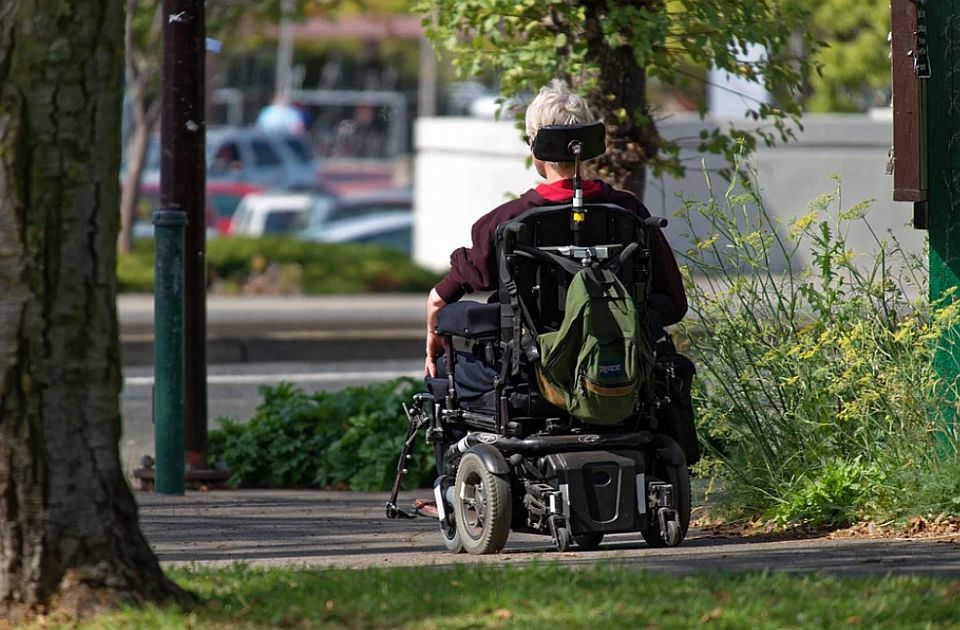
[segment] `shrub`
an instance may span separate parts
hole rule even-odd
[[[354,293],[400,291],[428,291],[439,279],[438,275],[415,264],[402,252],[368,245],[313,243],[290,238],[265,237],[261,238],[223,238],[212,240],[207,244],[208,278],[213,283],[222,284],[226,291],[240,292],[269,270],[276,270],[273,289],[311,294]],[[153,291],[153,242],[138,243],[135,252],[118,257],[118,278],[120,291]]]
[[[905,253],[893,235],[876,236],[867,219],[869,201],[843,209],[839,181],[836,190],[813,201],[805,214],[788,226],[774,223],[751,183],[741,195],[728,188],[725,195],[706,203],[687,201],[677,215],[686,222],[696,246],[686,254],[687,285],[692,315],[686,325],[702,380],[696,394],[702,438],[720,467],[721,506],[731,515],[760,515],[781,524],[802,522],[840,525],[867,516],[897,517],[909,513],[959,510],[955,420],[957,408],[956,384],[939,381],[933,362],[937,349],[949,357],[957,321],[957,305],[949,298],[932,306],[925,297],[927,273],[923,259]],[[851,251],[845,236],[854,223],[873,234],[877,251],[865,256]],[[800,250],[809,250],[813,263],[805,269],[791,268]],[[779,272],[775,260],[786,264]]]
[[[259,388],[263,399],[251,420],[245,423],[223,418],[219,420],[222,429],[209,434],[209,452],[211,457],[222,458],[232,472],[231,483],[246,487],[313,487],[358,490],[386,490],[392,485],[397,461],[408,424],[401,403],[409,401],[416,388],[415,380],[404,378],[377,385],[347,388],[336,393],[324,392],[308,394],[288,384]],[[423,440],[418,440],[404,486],[410,488],[430,486],[436,476],[432,453]]]
[[[154,254],[153,242],[138,244],[132,253],[119,253],[117,261],[118,292],[132,292],[147,293],[153,291],[154,265]]]

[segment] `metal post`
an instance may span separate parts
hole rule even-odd
[[[438,64],[437,55],[432,43],[425,35],[421,34],[419,44],[418,102],[417,111],[417,117],[431,117],[436,115],[437,75]],[[434,3],[431,13],[432,20],[435,25],[437,18],[437,8]]]
[[[292,86],[293,36],[293,24],[292,17],[295,7],[294,0],[282,0],[281,7],[281,18],[279,23],[275,73],[275,96],[288,101]]]
[[[164,210],[184,212],[188,219],[184,243],[182,283],[184,307],[183,335],[185,360],[183,389],[184,413],[182,417],[186,462],[191,469],[206,467],[206,377],[205,212],[205,48],[204,0],[163,0],[162,107],[161,125],[161,205]],[[181,469],[185,461],[181,454]]]
[[[183,287],[184,254],[184,227],[187,221],[186,213],[178,210],[161,210],[154,213],[153,221],[155,228],[155,301],[154,318],[155,384],[154,407],[156,468],[155,490],[164,494],[184,494],[184,444],[183,433],[184,403],[183,321],[184,317]]]
[[[929,260],[931,301],[942,298],[960,286],[960,171],[960,84],[954,77],[960,70],[960,7],[956,2],[917,1],[918,17],[926,19],[926,24],[916,30],[927,35],[929,74],[926,85],[927,95],[927,129],[931,131],[927,145]],[[960,376],[960,330],[954,329],[946,334],[935,357],[935,367],[946,386],[944,408],[948,421],[956,421],[955,396],[950,386],[957,383]]]

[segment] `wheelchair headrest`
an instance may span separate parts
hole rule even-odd
[[[571,143],[576,142],[581,142],[581,160],[588,160],[602,155],[605,151],[605,128],[602,122],[593,122],[584,124],[543,126],[537,132],[532,149],[534,157],[541,160],[551,162],[574,162],[574,156],[571,150]]]

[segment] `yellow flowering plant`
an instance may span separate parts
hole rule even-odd
[[[700,373],[696,399],[700,430],[711,461],[703,468],[718,477],[721,504],[731,516],[758,516],[782,525],[801,523],[842,525],[864,518],[896,518],[915,513],[960,512],[960,468],[956,452],[956,383],[941,382],[933,365],[934,351],[957,338],[958,308],[950,296],[932,305],[927,298],[925,258],[905,251],[893,234],[877,235],[869,223],[869,201],[844,208],[838,177],[835,190],[815,198],[795,221],[781,225],[766,211],[753,178],[740,177],[743,190],[733,194],[734,186],[705,202],[685,200],[677,212],[695,246],[682,254],[691,312],[682,328]],[[848,233],[855,228],[873,236],[874,251],[860,253],[849,247]]]

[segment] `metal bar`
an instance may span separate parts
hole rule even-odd
[[[205,56],[206,52],[204,0],[163,0],[163,37],[162,69],[163,73],[161,131],[161,205],[164,209],[185,212],[188,220],[185,237],[183,288],[184,311],[183,334],[185,347],[184,388],[185,411],[184,426],[184,442],[187,462],[191,468],[204,468],[206,463],[206,372],[205,332],[206,306],[205,298]]]
[[[154,419],[156,472],[155,489],[158,493],[179,495],[184,493],[184,391],[183,334],[184,303],[183,299],[184,229],[187,219],[185,212],[177,210],[160,210],[154,214],[155,247],[155,300],[154,321],[155,383],[153,407]]]

